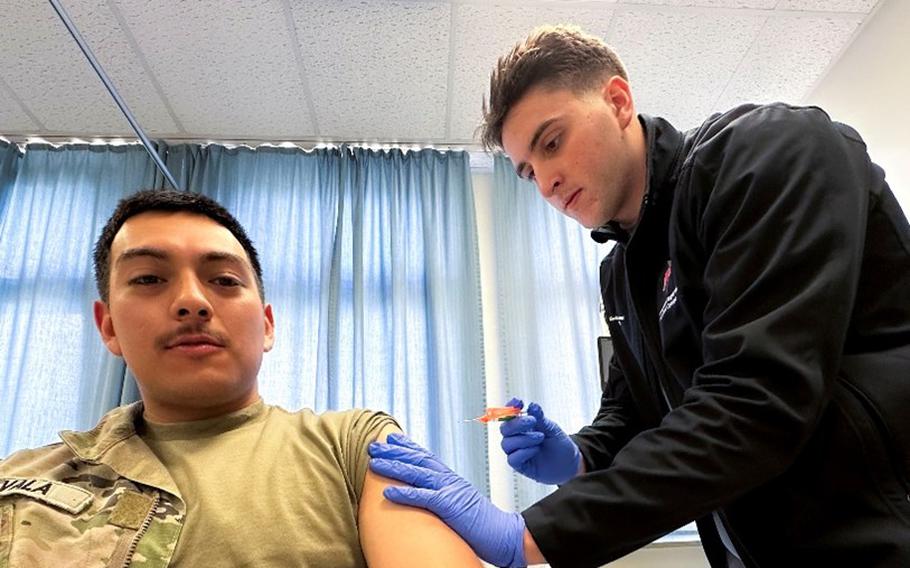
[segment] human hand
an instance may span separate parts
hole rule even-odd
[[[523,475],[544,484],[562,484],[576,476],[580,470],[581,462],[581,454],[576,444],[556,423],[545,417],[542,408],[536,403],[530,403],[526,415],[503,422],[499,428],[503,437],[501,444],[510,466]],[[518,408],[523,408],[523,403],[520,399],[514,398],[506,404]]]
[[[395,433],[388,436],[387,443],[372,442],[369,447],[371,470],[380,475],[406,483],[411,486],[391,486],[384,489],[384,496],[395,503],[422,508],[434,513],[465,540],[480,558],[496,566],[511,567],[526,567],[524,552],[525,521],[519,513],[502,511],[480,493],[466,480],[454,473],[434,455],[402,434]]]

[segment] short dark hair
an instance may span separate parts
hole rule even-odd
[[[483,104],[483,121],[479,129],[481,142],[486,150],[502,149],[502,125],[511,109],[532,87],[541,86],[582,91],[598,86],[602,81],[616,75],[628,80],[626,71],[617,54],[599,38],[586,34],[575,26],[559,25],[536,28],[524,41],[515,45],[510,52],[500,58],[491,74],[489,100],[485,98]]]
[[[228,229],[241,244],[248,256],[253,269],[260,297],[264,302],[264,292],[261,269],[256,249],[241,225],[226,209],[213,199],[197,193],[158,189],[138,191],[121,200],[107,222],[94,246],[93,257],[96,284],[101,300],[107,303],[109,299],[110,283],[110,258],[111,246],[115,236],[125,222],[130,218],[139,214],[150,211],[185,212],[206,216]]]

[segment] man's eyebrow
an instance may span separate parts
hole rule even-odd
[[[137,258],[149,257],[159,260],[165,261],[170,259],[170,255],[166,250],[154,247],[136,247],[122,252],[117,259],[118,264]],[[250,266],[245,258],[236,254],[224,251],[210,251],[200,255],[200,261],[204,263],[227,262],[238,264],[244,266]]]
[[[211,251],[203,254],[201,257],[201,262],[229,262],[251,267],[250,265],[244,257],[233,253],[221,251]]]
[[[532,137],[528,147],[529,152],[533,152],[533,150],[543,133],[551,124],[557,120],[557,117],[555,117],[547,120],[540,124],[535,131]]]
[[[528,146],[529,153],[533,153],[535,147],[545,130],[554,122],[558,119],[558,117],[554,117],[543,122],[536,128]],[[522,173],[527,165],[527,162],[523,161],[516,166],[515,171],[519,178],[523,178]]]
[[[144,257],[149,257],[161,260],[166,260],[170,257],[165,250],[153,247],[138,247],[124,250],[117,258],[116,263],[119,264],[132,259]]]

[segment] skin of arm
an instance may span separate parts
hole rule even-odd
[[[442,568],[481,567],[480,561],[468,544],[464,541],[441,520],[433,514],[425,510],[396,504],[384,498],[382,491],[387,486],[399,483],[378,475],[368,470],[363,485],[358,514],[360,541],[369,568],[400,568],[432,566]],[[378,435],[377,441],[385,441],[388,434],[401,431],[391,426]]]

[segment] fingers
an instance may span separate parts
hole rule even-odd
[[[526,432],[521,434],[505,437],[501,440],[501,447],[506,454],[510,454],[517,450],[535,447],[540,445],[543,441],[545,437],[542,432]]]
[[[537,420],[538,430],[549,436],[558,436],[564,433],[559,425],[545,417],[544,413],[540,405],[535,402],[529,404],[527,409],[528,415],[533,417]]]
[[[394,432],[387,436],[387,441],[388,443],[412,449],[413,450],[422,452],[429,455],[433,455],[430,451],[411,440],[409,437],[402,433],[398,432]]]
[[[512,397],[505,405],[506,406],[522,409],[523,407],[523,402],[521,399]]]
[[[409,487],[392,486],[384,489],[383,494],[386,499],[398,504],[433,510],[429,506],[434,502],[433,498],[435,491],[427,489],[420,489]]]
[[[372,458],[383,458],[423,467],[440,472],[445,472],[450,470],[430,452],[410,440],[402,434],[390,434],[388,437],[389,443],[372,442],[368,447],[368,452]]]
[[[520,449],[508,454],[507,459],[508,464],[515,470],[521,471],[524,464],[535,457],[539,451],[539,445],[531,448]]]
[[[534,416],[520,416],[504,422],[500,423],[500,431],[503,436],[511,436],[536,430],[537,420]]]
[[[428,469],[393,460],[381,458],[374,458],[370,460],[370,468],[373,472],[383,476],[403,482],[418,488],[438,489],[441,485],[439,473]]]

